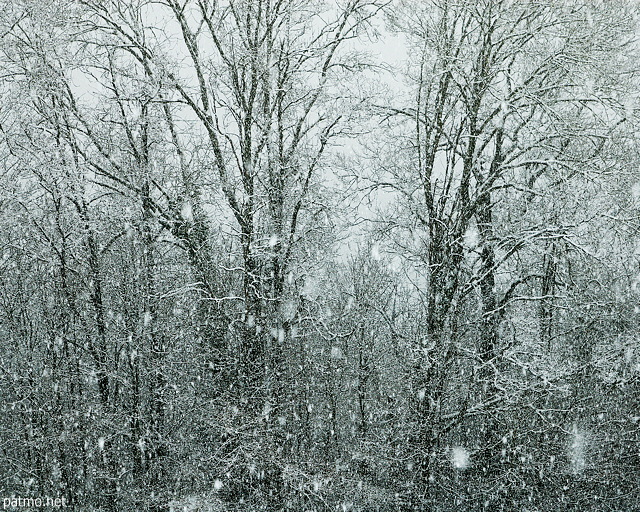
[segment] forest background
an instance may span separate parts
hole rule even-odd
[[[0,398],[0,496],[63,497],[76,511],[194,511],[633,510],[640,507],[640,310],[639,13],[638,2],[487,0],[339,0],[5,0],[0,11]]]

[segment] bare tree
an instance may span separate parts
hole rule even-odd
[[[516,292],[540,283],[531,300],[540,304],[540,336],[548,341],[553,320],[553,302],[557,278],[555,265],[557,245],[569,236],[567,223],[560,222],[524,226],[510,223],[508,204],[515,197],[527,206],[553,185],[590,172],[603,164],[611,136],[625,127],[624,95],[612,85],[612,73],[623,72],[608,65],[633,41],[633,23],[625,7],[594,12],[589,6],[494,2],[433,2],[417,11],[413,4],[390,14],[396,26],[414,44],[409,77],[413,97],[406,103],[380,108],[380,114],[405,132],[390,149],[402,157],[383,166],[373,180],[372,189],[388,189],[405,207],[411,222],[392,220],[388,227],[401,234],[400,248],[418,259],[427,330],[416,346],[414,411],[421,425],[415,437],[425,483],[433,473],[432,461],[450,428],[470,414],[483,413],[482,435],[469,443],[480,442],[485,459],[478,465],[487,469],[500,444],[497,413],[508,398],[500,384],[500,372],[509,343],[500,333],[505,311],[514,300],[524,300]],[[458,404],[449,401],[456,360],[470,356],[469,373],[475,377]],[[513,261],[539,243],[545,248],[541,271],[514,270]],[[476,314],[468,308],[477,300]],[[597,40],[598,51],[590,45]]]

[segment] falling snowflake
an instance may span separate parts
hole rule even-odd
[[[294,320],[297,310],[297,306],[295,302],[290,300],[284,302],[282,306],[282,312],[284,319],[289,320]]]
[[[470,456],[468,451],[463,447],[454,447],[451,451],[451,460],[454,467],[459,470],[463,470],[468,468],[470,464]]]
[[[479,237],[478,231],[475,227],[471,227],[464,233],[464,245],[468,248],[474,248],[478,246],[478,235]]]
[[[372,246],[371,251],[371,256],[374,260],[378,261],[381,259],[380,248],[378,243],[377,243]]]
[[[571,440],[569,447],[569,457],[571,464],[571,469],[574,474],[578,474],[583,472],[586,466],[586,436],[584,432],[579,429],[575,424],[572,429]]]
[[[320,292],[319,287],[320,284],[318,279],[315,277],[308,274],[305,278],[304,285],[302,291],[303,295],[307,297],[308,299],[313,300],[317,298]]]
[[[193,209],[191,203],[187,201],[187,202],[183,203],[180,213],[184,221],[189,222],[193,222]]]

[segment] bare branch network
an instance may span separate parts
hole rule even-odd
[[[0,353],[0,496],[6,509],[65,505],[80,511],[318,511],[628,511],[640,508],[640,342],[640,169],[638,37],[640,6],[633,2],[494,0],[161,0],[13,0],[0,8]]]

